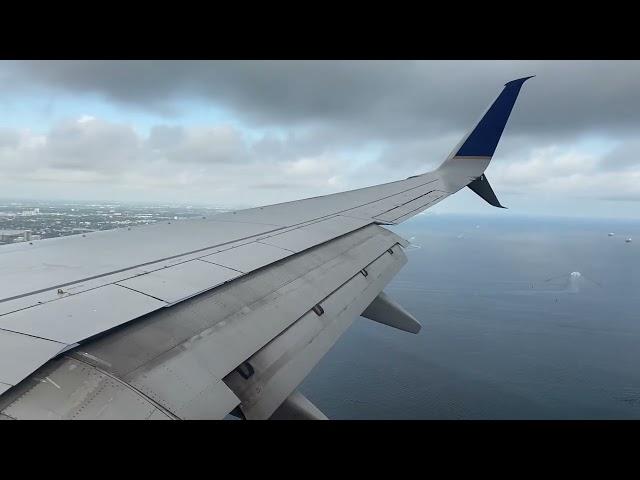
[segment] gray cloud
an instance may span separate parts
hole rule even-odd
[[[610,171],[628,170],[632,168],[640,166],[640,138],[633,138],[619,145],[601,159],[599,165],[603,170]]]
[[[158,112],[175,113],[174,100],[188,96],[222,105],[253,125],[335,125],[361,134],[390,138],[464,130],[473,122],[506,81],[523,75],[538,74],[537,78],[528,84],[519,109],[514,114],[513,133],[542,133],[554,136],[594,130],[634,129],[640,120],[640,62],[566,61],[437,61],[433,62],[385,61],[140,61],[34,61],[16,63],[14,73],[16,81],[49,86],[75,93],[82,92],[98,93],[118,102]]]
[[[148,141],[148,145],[151,149],[156,150],[175,148],[179,146],[185,139],[185,131],[184,127],[180,126],[156,125],[151,129]]]
[[[242,163],[248,160],[247,146],[236,129],[229,126],[222,125],[205,128],[193,128],[158,126],[153,127],[147,143],[157,158],[163,158],[169,161],[179,163],[192,163],[213,164],[226,163],[233,164]]]
[[[43,161],[48,163],[54,168],[104,171],[122,167],[136,161],[140,154],[140,141],[134,130],[130,126],[114,124],[90,117],[86,117],[76,121],[66,121],[54,126],[46,137],[46,143],[40,151]]]
[[[19,144],[20,140],[20,136],[18,132],[12,129],[4,128],[0,130],[0,149],[7,149],[16,148]]]
[[[157,125],[152,127],[148,135],[140,134],[130,126],[86,116],[73,120],[65,120],[54,124],[44,133],[8,129],[0,130],[0,164],[3,168],[0,187],[5,193],[20,185],[49,185],[49,190],[81,192],[81,185],[87,186],[85,190],[121,198],[121,190],[130,196],[152,195],[158,198],[175,195],[177,190],[192,200],[219,202],[236,205],[240,202],[246,205],[257,199],[252,190],[257,189],[269,192],[266,196],[275,202],[284,196],[289,199],[311,195],[319,195],[348,188],[336,175],[345,160],[325,152],[322,148],[310,148],[305,140],[299,150],[295,138],[274,139],[270,135],[249,141],[238,128],[225,125],[215,125],[207,127],[192,127]]]

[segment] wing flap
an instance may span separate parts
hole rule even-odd
[[[261,238],[260,242],[293,252],[300,252],[365,226],[371,223],[370,219],[365,220],[341,216],[335,216],[330,218],[316,222],[294,229],[285,232],[272,235],[267,238]]]
[[[109,285],[63,298],[57,301],[37,306],[0,316],[0,329],[16,332],[57,342],[66,345],[71,345],[108,330],[167,305],[166,303],[117,285]],[[3,352],[3,362],[9,361],[10,357]]]
[[[215,289],[145,316],[81,345],[67,355],[87,362],[126,383],[180,418],[212,418],[218,413],[201,410],[212,402],[230,409],[235,401],[232,396],[208,390],[282,332],[355,276],[363,276],[360,271],[381,255],[393,257],[386,251],[404,241],[394,234],[374,225],[364,228],[286,258],[275,264],[239,277]]]
[[[168,358],[158,359],[145,371],[144,375],[136,375],[127,382],[150,398],[156,401],[179,418],[186,419],[222,419],[241,402],[223,381],[202,361],[199,355],[188,349],[182,349]]]
[[[283,285],[259,300],[223,318],[220,322],[196,335],[189,344],[189,350],[208,366],[213,374],[220,378],[226,375],[308,311],[316,304],[362,269],[376,257],[382,254],[396,242],[390,239],[374,236],[315,268],[310,264],[305,268],[310,268],[306,273]],[[304,268],[306,254],[299,258],[298,268]],[[168,358],[176,354],[178,350],[173,349],[163,354]],[[286,262],[279,267],[275,265],[274,269],[282,268],[287,270]]]
[[[65,349],[67,345],[53,341],[8,331],[0,330],[0,351],[3,359],[0,363],[0,382],[7,386],[5,390],[10,387],[17,384],[43,364]]]
[[[298,386],[313,368],[330,349],[358,315],[367,307],[406,262],[406,257],[398,245],[392,248],[393,254],[386,252],[365,267],[368,275],[358,273],[320,302],[321,314],[313,310],[308,312],[245,362],[250,366],[251,376],[247,378],[237,371],[232,372],[224,380],[242,401],[240,408],[246,419],[268,419]]]
[[[375,219],[386,223],[397,223],[399,219],[403,219],[417,214],[434,204],[439,200],[447,196],[449,193],[438,190],[431,190],[428,192],[413,200],[407,202],[401,205],[376,216]]]
[[[154,402],[126,384],[94,367],[74,358],[62,357],[51,362],[41,368],[25,382],[18,385],[0,399],[3,414],[13,419],[168,419],[173,418],[160,408]]]
[[[173,304],[184,300],[198,294],[216,287],[241,275],[241,272],[225,267],[196,259],[188,262],[183,263],[142,275],[137,276],[116,284],[163,301],[169,304]]]
[[[253,271],[275,262],[291,255],[292,252],[273,246],[257,242],[253,242],[200,258],[200,260],[229,268],[245,273]]]
[[[210,249],[282,229],[275,226],[199,219],[175,222],[112,230],[37,241],[16,246],[10,245],[0,247],[0,256],[3,272],[0,278],[0,301],[58,288],[89,280],[199,252],[204,252],[200,256],[213,253]]]

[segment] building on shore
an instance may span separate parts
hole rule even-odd
[[[33,238],[30,230],[0,230],[0,244],[15,243],[29,241]]]

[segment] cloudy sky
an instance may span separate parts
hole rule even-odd
[[[509,80],[532,74],[538,75],[525,84],[487,175],[503,204],[518,213],[581,216],[640,217],[640,62],[582,61],[314,61],[165,62],[0,61],[0,185],[2,198],[131,201],[214,205],[234,208],[308,197],[400,179],[432,169],[440,163]],[[466,190],[433,208],[440,212],[500,213]]]

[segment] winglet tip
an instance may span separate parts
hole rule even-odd
[[[506,83],[502,91],[482,117],[471,132],[464,138],[462,143],[456,147],[457,149],[448,158],[445,163],[456,157],[492,157],[496,149],[510,115],[523,83],[532,76],[517,79]]]
[[[521,85],[526,81],[531,78],[535,77],[535,75],[531,75],[531,76],[524,77],[510,81],[505,84],[505,87],[510,85],[514,85],[516,84]]]

